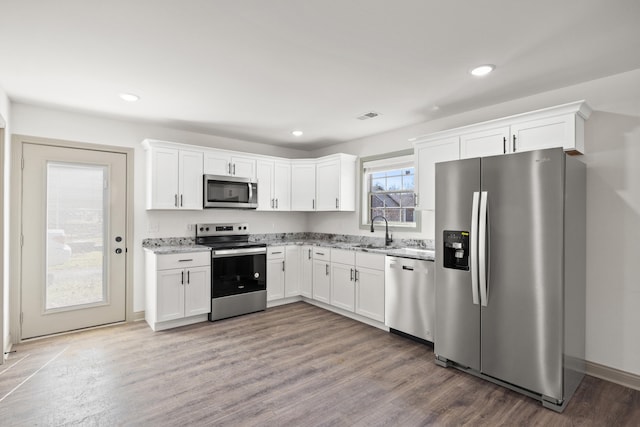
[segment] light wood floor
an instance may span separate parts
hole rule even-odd
[[[587,376],[564,413],[559,414],[543,408],[537,401],[455,370],[435,366],[431,348],[302,302],[269,309],[264,312],[211,323],[204,323],[154,334],[143,321],[28,342],[13,347],[16,351],[0,369],[0,425],[128,425],[163,426],[209,425],[314,426],[322,425],[395,426],[451,425],[636,426],[640,424],[640,392]]]

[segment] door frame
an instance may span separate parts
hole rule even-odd
[[[125,322],[136,320],[133,309],[133,277],[134,193],[134,148],[63,140],[12,134],[11,159],[11,199],[10,230],[16,230],[10,234],[10,253],[14,254],[11,258],[11,281],[10,289],[11,323],[10,327],[13,343],[22,342],[21,330],[22,264],[21,236],[22,224],[22,162],[23,144],[28,143],[59,147],[117,153],[126,155],[126,208],[125,219],[126,223],[125,280]]]

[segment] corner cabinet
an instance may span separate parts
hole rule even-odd
[[[211,310],[211,252],[207,251],[172,254],[157,254],[145,249],[146,293],[145,320],[154,331],[167,329],[208,320],[207,315]]]
[[[575,102],[462,127],[414,138],[414,151],[416,166],[416,177],[418,200],[418,209],[427,210],[435,210],[435,163],[463,158],[482,157],[557,147],[561,147],[570,154],[581,154],[585,152],[584,139],[584,122],[590,117],[591,109],[583,100]]]
[[[168,142],[149,140],[143,140],[143,146],[146,151],[146,172],[147,176],[146,209],[151,210],[155,209],[170,210],[202,210],[203,180],[203,152],[191,149],[192,147]]]
[[[355,190],[356,184],[355,176],[356,172],[356,156],[344,154],[337,154],[317,159],[316,168],[316,211],[354,211],[356,202]]]
[[[291,211],[315,211],[316,207],[316,160],[291,160]]]

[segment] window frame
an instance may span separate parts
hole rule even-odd
[[[359,194],[360,198],[359,209],[359,228],[363,230],[370,229],[371,225],[369,221],[369,198],[368,183],[365,168],[365,164],[375,161],[381,161],[388,160],[390,164],[394,163],[394,159],[409,156],[413,157],[414,153],[413,149],[404,150],[359,158]],[[404,225],[397,223],[389,223],[389,230],[395,231],[416,232],[421,232],[421,211],[415,209],[414,214],[415,222]],[[385,226],[384,221],[376,221],[374,224],[374,230],[384,230]],[[413,165],[415,175],[416,165],[414,160]]]

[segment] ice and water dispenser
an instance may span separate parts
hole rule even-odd
[[[444,254],[443,260],[445,268],[464,270],[469,270],[469,232],[465,231],[450,231],[446,230],[443,232]]]

